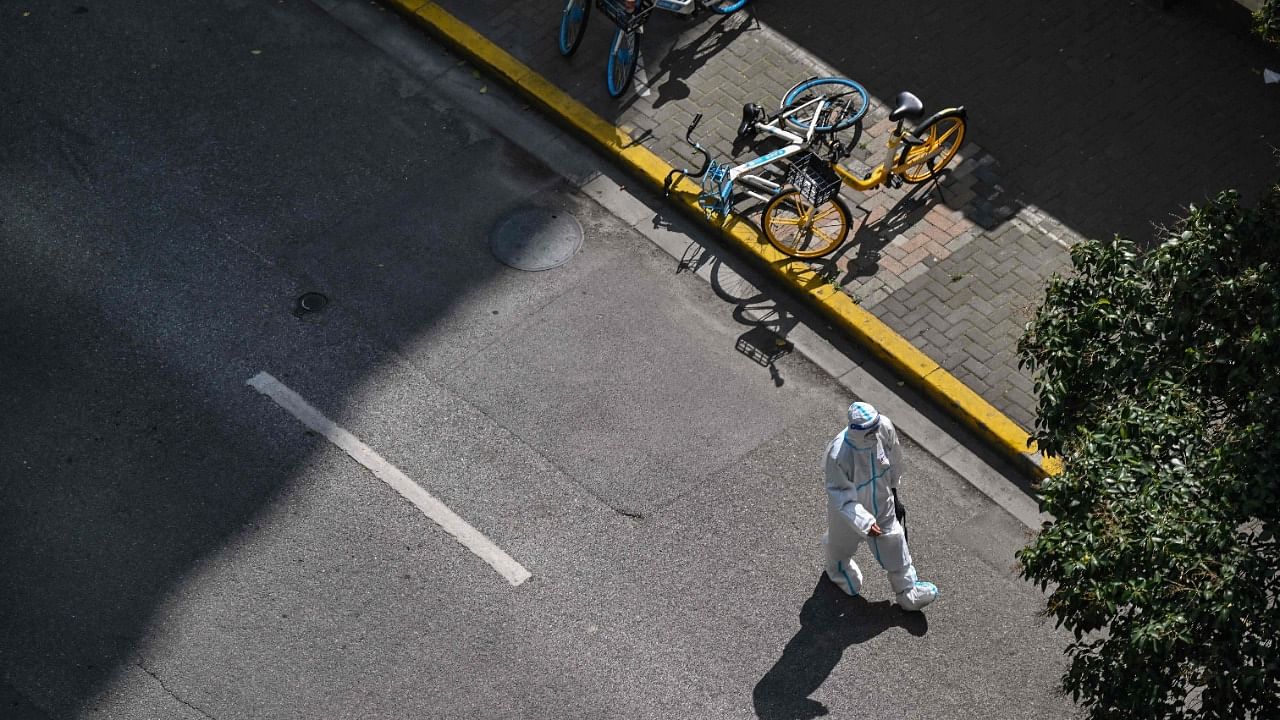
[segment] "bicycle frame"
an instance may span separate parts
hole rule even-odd
[[[711,160],[709,154],[690,138],[702,115],[698,113],[686,134],[686,138],[696,151],[703,153],[706,159],[699,173],[690,173],[687,169],[678,172],[690,178],[703,178],[697,202],[709,217],[713,215],[728,216],[738,184],[749,186],[741,192],[761,201],[768,201],[781,190],[782,185],[752,172],[791,157],[809,148],[815,135],[817,123],[810,123],[808,131],[803,136],[782,127],[783,120],[817,103],[814,118],[821,113],[827,102],[823,97],[815,99],[784,112],[779,112],[766,123],[754,125],[754,129],[784,140],[787,145],[744,163],[731,167]],[[672,171],[666,183],[669,191],[671,179],[677,171]],[[767,195],[752,190],[750,186],[767,191]]]
[[[696,10],[709,4],[706,0],[649,0],[655,8],[680,15],[692,15]]]
[[[682,15],[688,15],[692,14],[700,3],[696,0],[654,0],[654,4],[656,8]]]
[[[756,199],[767,201],[782,186],[759,175],[749,174],[754,170],[766,167],[797,154],[806,148],[811,141],[812,130],[804,137],[782,128],[771,125],[760,125],[757,129],[787,142],[787,145],[745,163],[733,167],[728,170],[727,181],[722,195],[726,198],[732,195],[733,185],[739,181],[747,185],[752,185],[769,191],[770,195],[762,195],[749,189],[743,191]]]
[[[643,32],[644,23],[647,22],[648,16],[653,10],[661,10],[683,16],[691,15],[697,10],[705,5],[704,0],[637,0],[634,12],[638,19],[634,26],[634,31]],[[601,9],[605,9],[605,5],[611,4],[620,9],[624,0],[614,0],[610,3],[594,0]]]
[[[942,144],[922,157],[911,157],[910,150],[900,154],[900,148],[904,145],[920,145],[924,143],[910,133],[903,131],[904,120],[899,119],[887,142],[884,159],[880,164],[873,168],[867,176],[859,177],[846,169],[838,163],[833,163],[833,168],[846,185],[861,192],[866,192],[890,183],[892,179],[942,153],[943,149]],[[963,113],[963,108],[946,108],[918,125],[926,127],[937,118],[950,113],[959,112]]]

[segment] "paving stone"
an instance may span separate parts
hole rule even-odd
[[[944,335],[950,340],[954,342],[965,333],[975,329],[969,321],[967,319],[958,321],[950,321],[947,327],[944,331]],[[956,313],[954,312],[948,315],[948,319],[954,317]]]
[[[1009,272],[997,276],[991,285],[992,290],[998,293],[1004,293],[1010,290],[1013,286],[1022,281],[1016,274]]]
[[[965,352],[975,360],[985,366],[988,363],[993,359],[994,355],[988,348],[977,342],[971,342],[966,348]],[[955,361],[957,364],[964,361],[962,357],[960,360]],[[949,357],[948,362],[953,362]]]
[[[897,316],[904,316],[908,314],[908,309],[901,298],[887,298],[880,307],[882,315]]]
[[[900,278],[904,283],[908,283],[927,272],[928,268],[922,264],[918,264],[907,268],[904,272],[900,274]]]
[[[996,308],[984,297],[975,296],[968,301],[970,307],[974,309],[977,313],[985,317],[992,317],[996,312]]]
[[[941,316],[931,308],[918,319],[906,326],[906,331],[913,335],[922,337],[930,331],[936,331],[941,333],[945,331],[946,325]]]
[[[898,295],[891,298],[904,308],[906,312],[898,314],[890,314],[889,317],[893,317],[898,325],[905,327],[911,327],[921,321],[927,321],[925,317],[931,313],[936,316],[936,312],[929,306],[920,304],[908,305]]]
[[[965,268],[965,274],[970,278],[972,278],[971,283],[979,284],[989,289],[995,278],[995,274],[990,267],[984,265],[977,262],[969,262]]]

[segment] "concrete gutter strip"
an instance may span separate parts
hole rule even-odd
[[[699,185],[682,177],[672,190],[672,202],[719,234],[723,239],[768,268],[819,310],[829,321],[867,349],[1036,479],[1062,472],[1058,459],[1041,457],[1027,432],[865,309],[820,276],[808,264],[787,257],[765,242],[754,225],[735,214],[720,225],[709,221],[696,201]],[[634,142],[630,135],[613,125],[430,0],[383,0],[475,63],[513,87],[549,115],[578,133],[658,191],[673,168],[649,149]]]

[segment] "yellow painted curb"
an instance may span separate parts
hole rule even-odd
[[[793,260],[768,244],[753,225],[735,215],[719,225],[708,222],[722,237],[768,267],[820,309],[827,318],[923,392],[1037,478],[1061,472],[1061,463],[1053,458],[1042,459],[1028,433],[849,297],[835,288],[804,262]],[[643,145],[635,144],[629,135],[601,117],[430,0],[383,0],[465,55],[468,59],[517,89],[534,104],[587,139],[656,189],[661,189],[671,166]],[[705,221],[705,215],[696,200],[699,186],[683,177],[673,189],[671,199],[686,212]]]

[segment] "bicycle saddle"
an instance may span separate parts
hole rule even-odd
[[[889,120],[896,121],[903,119],[918,119],[923,115],[924,109],[922,101],[916,96],[909,92],[903,91],[898,94],[895,99],[895,109],[889,114]]]
[[[766,115],[764,110],[760,105],[753,103],[748,103],[743,106],[742,120],[738,128],[737,136],[739,139],[754,136],[757,123],[765,118]]]

